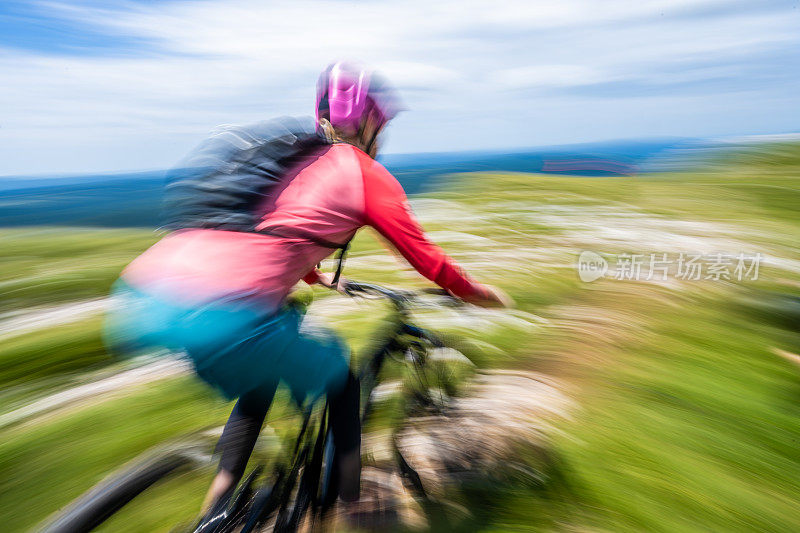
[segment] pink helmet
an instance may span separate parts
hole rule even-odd
[[[382,127],[403,109],[396,91],[379,75],[355,64],[344,62],[336,62],[327,67],[321,74],[317,82],[316,113],[317,125],[321,118],[327,118],[336,129],[349,134],[357,133],[364,119],[370,116],[375,118]]]

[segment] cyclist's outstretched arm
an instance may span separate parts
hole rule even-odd
[[[458,297],[475,304],[487,306],[504,306],[511,302],[502,292],[474,281],[449,258],[440,247],[428,240],[411,210],[405,193],[398,181],[381,165],[364,154],[359,154],[364,184],[365,210],[365,222],[374,228],[391,243],[412,266],[422,275]]]

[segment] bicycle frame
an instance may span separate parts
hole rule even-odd
[[[338,497],[332,466],[335,449],[327,423],[328,408],[326,403],[314,441],[302,446],[313,413],[310,408],[306,412],[301,430],[296,443],[292,466],[282,485],[272,484],[271,493],[278,491],[282,494],[275,530],[295,530],[309,506],[315,516],[323,517]],[[361,382],[361,423],[365,423],[372,411],[373,402],[372,394],[379,382],[379,376],[387,358],[394,353],[403,352],[415,342],[425,340],[437,347],[443,346],[442,342],[433,334],[410,323],[408,313],[411,293],[403,293],[372,285],[356,284],[350,282],[350,290],[370,290],[388,299],[396,306],[394,323],[376,349],[372,350],[371,354],[362,358],[362,363],[356,372]],[[422,497],[427,497],[419,476],[405,460],[396,445],[395,450],[401,473],[409,479],[412,485]],[[287,514],[287,508],[294,485],[294,480],[304,466],[296,498],[300,503],[296,501],[291,513]],[[268,504],[263,510],[270,509]],[[246,527],[242,531],[251,531]]]

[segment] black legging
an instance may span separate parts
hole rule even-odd
[[[234,476],[231,491],[241,479],[275,394],[277,384],[271,384],[242,395],[235,405],[217,444],[217,450],[221,455],[219,470],[225,470]],[[338,392],[329,392],[330,423],[337,454],[346,454],[355,450],[360,446],[361,434],[359,411],[360,389],[359,379],[350,372],[344,385]]]

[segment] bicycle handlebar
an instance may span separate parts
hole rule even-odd
[[[374,284],[356,282],[347,280],[343,285],[342,292],[347,295],[353,297],[360,294],[371,295],[386,298],[398,305],[406,304],[416,299],[421,295],[432,295],[448,297],[454,303],[461,303],[461,300],[453,296],[445,289],[435,288],[428,288],[414,291],[393,289]]]

